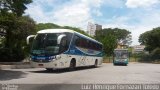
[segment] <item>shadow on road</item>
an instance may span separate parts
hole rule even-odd
[[[125,67],[129,65],[117,64],[112,66],[124,66]]]
[[[74,68],[76,69],[71,71],[68,69],[64,69],[50,70],[51,71],[45,70],[35,71],[31,71],[29,72],[36,73],[57,73],[55,74],[63,73],[74,72],[78,71],[92,69],[96,69],[92,67],[77,67],[79,68]],[[98,68],[100,68],[99,66]]]
[[[21,71],[17,71],[5,70],[0,70],[0,81],[10,80],[14,79],[25,78],[27,74],[28,73],[25,73]]]

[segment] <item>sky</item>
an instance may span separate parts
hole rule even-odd
[[[152,30],[152,29],[160,26],[160,0],[33,0],[33,3],[27,5],[27,9],[28,8],[25,12],[27,16],[28,15],[34,19],[37,23],[54,23],[62,26],[66,26],[67,25],[76,27],[80,28],[84,30],[87,30],[87,26],[88,22],[96,23],[102,25],[103,28],[118,28],[125,29],[130,31],[132,35],[132,45],[139,45],[138,41],[139,35],[147,31]]]

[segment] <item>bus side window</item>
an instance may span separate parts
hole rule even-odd
[[[74,39],[74,45],[79,47],[80,45],[80,38],[77,36],[75,36]]]

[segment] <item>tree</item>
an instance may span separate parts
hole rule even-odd
[[[9,47],[10,47],[11,44],[10,43],[12,40],[11,41],[12,37],[11,39],[12,35],[12,30],[16,29],[16,26],[19,19],[19,17],[21,17],[24,12],[24,10],[28,9],[26,8],[28,7],[24,6],[32,2],[32,0],[1,0],[0,3],[0,29],[4,31],[5,33],[6,31],[6,38],[5,36],[6,40],[6,45],[4,46]]]
[[[0,48],[0,54],[1,60],[11,60],[18,61],[23,59],[24,57],[24,50],[23,50],[25,46],[25,42],[26,36],[33,32],[34,32],[35,28],[35,22],[28,16],[22,16],[24,12],[27,8],[26,5],[32,2],[32,0],[1,0],[0,3],[0,26],[1,36],[0,38],[4,40],[2,40],[3,42],[1,43],[4,43],[4,46]],[[3,37],[5,38],[2,38]]]
[[[156,27],[158,28],[154,28],[150,31],[146,31],[148,32],[142,33],[139,37],[139,41],[141,45],[145,45],[147,47],[144,49],[148,51],[151,52],[155,49],[159,47],[160,49],[160,42],[159,44],[160,40],[160,27]]]
[[[16,20],[11,21],[12,24],[5,29],[7,31],[5,31],[6,33],[5,38],[3,38],[4,47],[0,48],[5,50],[1,50],[4,52],[0,52],[1,61],[2,60],[8,61],[10,60],[17,61],[22,60],[25,56],[26,52],[25,52],[27,47],[26,42],[26,37],[31,34],[34,34],[35,32],[35,22],[28,16],[24,16],[20,17],[17,17]],[[11,23],[6,23],[9,24]],[[13,23],[14,21],[14,25]],[[6,58],[3,58],[4,57]]]
[[[159,60],[160,62],[160,48],[158,47],[156,48],[152,51],[150,55],[153,60]]]
[[[10,11],[14,14],[19,17],[22,16],[22,15],[27,8],[26,5],[32,3],[32,0],[1,0],[0,3],[0,8],[1,12],[10,12]]]
[[[130,34],[132,33],[124,29],[114,28],[113,29],[109,28],[107,29],[103,29],[107,32],[105,33],[110,33],[116,36],[116,38],[118,43],[122,43],[124,45],[130,45],[131,43],[131,35]]]
[[[113,51],[117,46],[118,43],[122,43],[124,45],[130,45],[131,43],[131,32],[128,31],[124,29],[115,28],[111,29],[113,28],[107,28],[100,30],[96,31],[96,35],[95,38],[99,41],[103,43],[104,50],[107,55],[112,55]]]
[[[103,42],[103,47],[104,51],[108,56],[113,54],[114,48],[116,48],[117,44],[117,41],[115,36],[110,34],[111,35],[108,35],[101,40],[102,44]]]

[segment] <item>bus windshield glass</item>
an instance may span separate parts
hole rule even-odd
[[[114,50],[115,57],[119,59],[124,59],[128,58],[128,51],[126,50],[116,50],[115,52]]]
[[[57,33],[46,33],[48,34],[45,33],[43,34],[39,34],[35,37],[32,48],[31,53],[35,55],[55,55],[59,54],[61,50],[60,49],[60,45],[57,44],[57,40],[58,36],[62,34],[61,32],[61,34]]]

